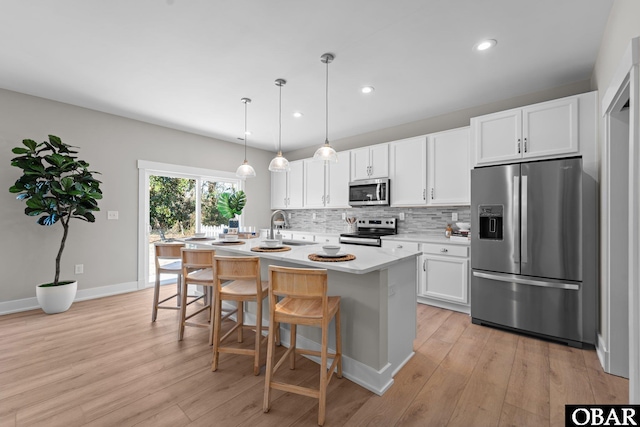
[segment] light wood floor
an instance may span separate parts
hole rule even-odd
[[[188,328],[184,342],[177,342],[177,312],[162,310],[156,323],[150,323],[152,291],[145,291],[77,303],[65,314],[49,315],[36,311],[0,316],[0,426],[130,426],[314,426],[317,419],[317,402],[311,398],[275,392],[271,410],[267,415],[262,412],[264,374],[253,376],[250,358],[236,355],[221,355],[219,372],[210,372],[211,353],[205,329]],[[418,305],[418,336],[415,342],[416,355],[396,376],[395,383],[384,396],[377,396],[346,379],[332,379],[328,392],[326,426],[564,426],[564,404],[569,403],[628,403],[628,380],[603,373],[595,353],[471,324],[469,316],[422,305]],[[301,357],[297,371],[283,369],[277,373],[303,385],[315,385],[318,377],[316,364]],[[252,346],[251,332],[243,345]]]

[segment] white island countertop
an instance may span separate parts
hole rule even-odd
[[[389,249],[385,248],[347,244],[341,244],[341,252],[355,255],[356,259],[342,262],[321,262],[309,260],[308,255],[315,253],[322,252],[322,243],[308,244],[311,242],[304,242],[304,245],[287,245],[286,240],[283,245],[291,247],[291,251],[275,252],[259,252],[251,251],[252,247],[260,246],[263,244],[260,238],[242,239],[245,243],[241,245],[239,244],[222,243],[218,241],[185,239],[185,243],[201,246],[209,246],[222,251],[243,255],[249,255],[281,261],[355,274],[365,274],[370,272],[384,269],[401,261],[415,257],[422,253],[410,250]]]

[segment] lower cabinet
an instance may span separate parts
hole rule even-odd
[[[418,258],[417,287],[418,302],[443,308],[466,313],[470,313],[469,294],[469,246],[445,243],[415,242],[392,240],[383,240],[383,248],[394,249],[405,249],[417,251],[421,251],[422,255]]]
[[[423,243],[420,269],[419,273],[418,302],[425,303],[462,312],[469,313],[469,247],[461,245],[443,244]]]

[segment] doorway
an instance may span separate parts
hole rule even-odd
[[[145,161],[138,162],[139,174],[138,289],[153,286],[155,279],[155,262],[153,258],[153,244],[158,241],[183,238],[191,236],[196,232],[204,232],[212,236],[220,232],[228,220],[217,213],[217,198],[221,193],[243,189],[243,182],[239,179],[233,173]],[[175,281],[175,276],[167,276],[168,281]],[[242,225],[242,215],[239,221]]]
[[[640,73],[639,69],[640,47],[640,38],[633,38],[613,78],[602,98],[602,111],[604,123],[604,136],[601,165],[602,169],[601,180],[602,245],[601,306],[601,332],[607,336],[598,344],[599,356],[603,346],[607,354],[601,359],[605,371],[629,377],[629,403],[640,404]]]

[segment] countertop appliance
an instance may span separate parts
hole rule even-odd
[[[471,314],[473,323],[504,327],[561,341],[576,347],[596,343],[596,259],[591,248],[596,246],[596,234],[594,194],[586,193],[594,187],[589,176],[582,171],[582,158],[568,158],[552,160],[477,168],[471,171],[471,214],[472,218],[471,261],[472,266],[471,289]]]
[[[381,178],[379,179],[374,179],[353,181],[349,183],[349,204],[352,206],[363,206],[374,205],[379,206],[390,205],[390,190],[389,179],[385,178]]]
[[[356,231],[352,233],[345,233],[341,234],[339,239],[340,243],[376,246],[380,247],[382,244],[381,236],[397,234],[397,223],[395,218],[369,218],[367,219],[358,219],[356,222]]]

